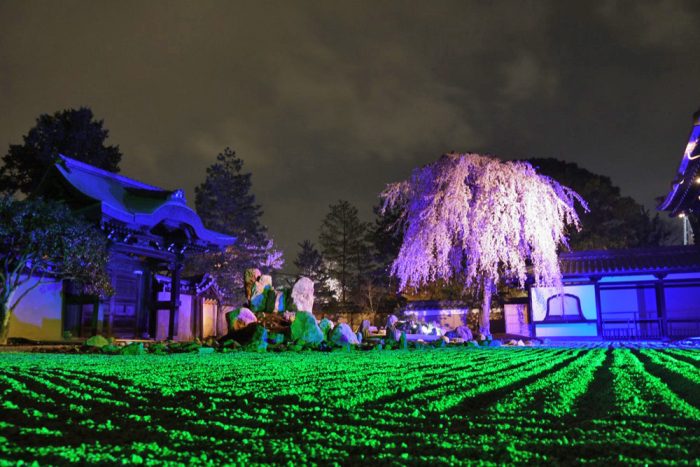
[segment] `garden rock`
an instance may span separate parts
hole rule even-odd
[[[132,343],[125,346],[120,349],[120,354],[125,355],[140,355],[145,353],[143,343]]]
[[[455,337],[461,338],[466,341],[474,340],[473,339],[473,335],[471,331],[468,327],[464,326],[458,326],[458,327],[454,329],[455,335],[456,333]]]
[[[163,355],[167,353],[167,346],[161,342],[157,342],[153,344],[151,344],[148,348],[149,352],[158,355]]]
[[[387,320],[386,327],[385,326],[386,332],[386,340],[398,342],[400,338],[401,332],[397,328],[398,318],[394,315],[390,315]]]
[[[228,313],[227,315],[227,319],[229,323],[229,331],[237,331],[244,328],[252,323],[257,322],[257,318],[253,312],[250,309],[243,307]]]
[[[355,345],[359,344],[357,337],[348,324],[344,323],[340,323],[335,327],[331,333],[330,340],[334,345],[343,346],[348,344],[351,345]]]
[[[266,352],[268,344],[267,339],[268,336],[267,331],[263,326],[255,324],[256,328],[249,343],[243,348],[246,350],[251,351],[262,352]]]
[[[261,275],[253,285],[252,294],[250,301],[252,310],[257,312],[261,311],[265,311],[267,292],[268,290],[272,289],[272,278],[268,275]]]
[[[275,294],[274,304],[273,305],[274,311],[281,312],[285,311],[286,303],[286,295],[284,291],[276,291]]]
[[[244,275],[244,280],[246,299],[249,303],[252,297],[254,285],[261,275],[261,273],[258,269],[252,268],[250,269],[246,269]]]
[[[85,343],[86,346],[100,348],[110,344],[109,340],[106,338],[100,335],[97,335],[90,337]]]
[[[119,346],[111,344],[106,345],[100,348],[101,352],[107,354],[115,354],[119,353],[121,348]]]
[[[312,312],[313,310],[314,296],[314,285],[312,280],[306,277],[300,277],[293,286],[291,294],[292,306],[293,310],[298,311],[303,311]]]
[[[304,343],[315,344],[320,344],[324,339],[324,335],[315,318],[311,312],[305,311],[298,311],[296,315],[295,319],[291,326],[291,339],[297,341],[303,341]]]
[[[333,322],[327,318],[323,318],[319,323],[319,327],[320,327],[324,335],[324,339],[328,341],[330,334],[333,329]]]
[[[359,331],[361,334],[363,338],[369,337],[371,325],[369,320],[363,320],[360,326]]]

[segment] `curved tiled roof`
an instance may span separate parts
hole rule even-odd
[[[562,275],[567,276],[617,275],[630,274],[647,274],[679,272],[700,271],[700,247],[695,245],[677,246],[615,250],[605,250],[564,253],[559,255]]]
[[[671,189],[659,206],[658,210],[670,211],[671,216],[700,210],[700,184],[698,178],[700,174],[700,110],[694,114],[693,121],[694,125],[691,131],[677,174],[672,183]]]
[[[82,162],[60,155],[60,161],[56,163],[56,168],[68,183],[84,195],[100,203],[103,214],[115,220],[134,226],[152,228],[163,222],[189,226],[200,241],[222,247],[233,244],[237,239],[205,228],[198,214],[187,205],[182,190],[166,190],[134,180],[124,176],[103,170]]]

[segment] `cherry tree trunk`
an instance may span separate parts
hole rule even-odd
[[[495,286],[493,282],[490,278],[485,278],[483,285],[483,300],[481,316],[480,315],[479,332],[483,340],[491,337],[490,328],[490,321],[491,301]]]
[[[0,298],[0,345],[5,345],[7,342],[7,337],[9,333],[9,323],[11,314],[11,310],[9,309],[8,302]]]

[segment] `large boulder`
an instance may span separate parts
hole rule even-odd
[[[253,312],[247,308],[243,307],[230,312],[227,315],[227,319],[229,327],[229,331],[237,331],[244,328],[250,324],[257,322],[257,318]]]
[[[312,280],[306,277],[300,277],[294,285],[291,293],[292,307],[294,311],[301,311],[312,312],[313,310],[314,296],[314,284]]]
[[[335,327],[331,333],[330,339],[331,343],[339,346],[343,346],[348,344],[352,344],[356,345],[360,343],[359,342],[356,334],[352,330],[348,324],[344,323],[340,323]]]
[[[324,335],[315,318],[311,312],[303,311],[298,311],[291,326],[291,339],[297,341],[313,344],[320,344],[324,339]]]

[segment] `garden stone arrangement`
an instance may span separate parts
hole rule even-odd
[[[692,339],[674,344],[658,342],[540,341],[531,339],[475,340],[468,326],[447,330],[431,324],[389,316],[381,335],[365,320],[355,332],[348,324],[316,319],[311,310],[314,283],[303,277],[289,290],[274,290],[270,277],[251,272],[250,303],[227,314],[229,333],[222,338],[191,342],[120,342],[98,335],[88,339],[82,347],[65,347],[67,353],[0,353],[0,465],[37,462],[41,464],[94,463],[217,465],[233,462],[237,464],[460,464],[468,461],[490,464],[621,464],[690,464],[700,458],[700,349]]]

